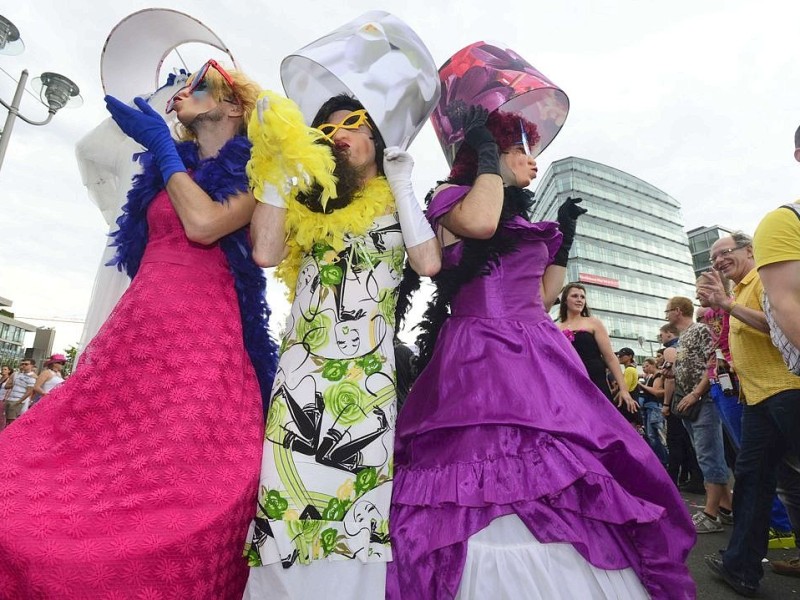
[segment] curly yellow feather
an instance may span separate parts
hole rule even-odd
[[[304,256],[310,253],[314,245],[321,242],[327,243],[337,252],[341,252],[345,247],[345,234],[360,236],[366,234],[376,217],[395,212],[395,202],[387,181],[382,175],[369,180],[348,205],[327,214],[312,211],[299,202],[294,201],[288,204],[285,227],[287,234],[288,255],[277,267],[275,275],[287,285],[289,292],[289,299],[293,301],[298,274]]]
[[[260,93],[259,100],[267,98],[268,106],[261,115],[254,111],[248,124],[248,136],[253,146],[247,168],[247,173],[256,198],[262,201],[265,186],[272,186],[283,198],[287,205],[295,199],[298,193],[307,193],[316,182],[322,189],[321,202],[324,208],[328,199],[336,197],[336,179],[333,173],[335,162],[330,147],[325,143],[318,143],[323,137],[319,131],[306,125],[301,112],[293,101],[270,91]]]
[[[253,145],[247,171],[255,197],[261,201],[265,193],[264,188],[271,185],[284,200],[287,208],[285,228],[289,251],[287,256],[277,267],[276,276],[288,286],[290,299],[294,298],[296,282],[302,261],[316,243],[325,242],[338,252],[345,248],[345,234],[356,236],[364,235],[377,217],[395,211],[394,199],[385,177],[372,178],[355,196],[348,205],[329,214],[314,212],[296,200],[298,193],[308,193],[316,182],[322,188],[320,201],[324,210],[328,199],[337,197],[336,178],[333,174],[335,163],[330,147],[327,143],[319,143],[323,136],[318,130],[306,126],[301,112],[294,102],[270,91],[265,91],[258,98],[268,98],[268,106],[260,115],[255,110],[248,124],[248,136]]]

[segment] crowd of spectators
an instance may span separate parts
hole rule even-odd
[[[800,539],[800,318],[800,200],[766,214],[753,238],[740,231],[717,240],[710,250],[711,269],[701,274],[696,283],[697,310],[693,299],[678,296],[668,299],[659,338],[664,347],[637,365],[633,349],[626,347],[616,352],[620,366],[610,366],[606,375],[612,398],[623,414],[639,430],[681,490],[705,495],[703,508],[692,516],[697,534],[714,534],[732,526],[730,542],[725,551],[705,557],[706,566],[740,595],[756,596],[768,548],[793,548]],[[568,310],[585,309],[584,322],[589,323],[585,290],[578,284],[566,285],[560,322],[589,369],[589,363],[580,344],[574,344],[577,330],[567,325]],[[770,562],[775,573],[800,577],[800,558]],[[628,410],[620,396],[625,393],[638,398],[638,410]],[[800,163],[800,127],[795,134],[795,157]]]
[[[36,360],[24,357],[17,365],[4,365],[0,371],[0,431],[7,427],[49,392],[64,381],[63,370],[67,362],[66,357],[62,354],[53,354],[45,363],[40,372],[36,371]]]

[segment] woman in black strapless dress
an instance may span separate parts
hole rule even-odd
[[[586,299],[586,291],[584,285],[577,283],[569,283],[562,290],[560,301],[559,327],[569,339],[583,362],[592,381],[609,399],[613,399],[606,375],[606,368],[610,371],[620,391],[616,397],[617,405],[631,412],[637,412],[638,405],[629,393],[616,355],[613,351],[607,330],[598,318],[591,316]]]

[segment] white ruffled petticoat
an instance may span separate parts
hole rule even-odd
[[[487,527],[469,538],[466,559],[456,600],[560,600],[644,600],[650,597],[632,568],[617,570],[603,570],[590,565],[570,543],[539,543],[516,514],[495,518]]]

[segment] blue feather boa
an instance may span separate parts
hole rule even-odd
[[[220,246],[225,254],[234,278],[242,322],[244,343],[254,367],[259,383],[264,411],[268,407],[277,361],[277,345],[268,332],[270,310],[266,302],[266,279],[262,270],[251,258],[251,247],[246,226],[220,239]],[[126,272],[132,280],[138,271],[148,239],[147,209],[154,198],[165,186],[160,172],[150,151],[135,156],[143,166],[143,172],[135,176],[122,214],[117,220],[118,230],[112,233],[112,245],[117,248],[115,256],[108,264]],[[248,191],[248,179],[245,168],[250,156],[251,143],[245,136],[236,136],[226,143],[217,156],[209,159],[200,159],[197,144],[190,141],[175,144],[184,164],[192,173],[193,180],[216,202],[225,202],[229,196]]]

